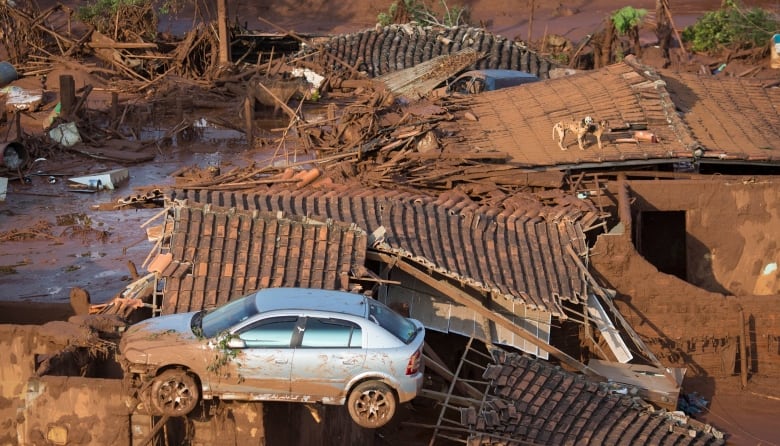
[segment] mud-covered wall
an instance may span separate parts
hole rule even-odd
[[[28,382],[21,425],[21,444],[26,445],[62,444],[73,445],[109,445],[116,446],[129,445],[129,411],[124,402],[121,380],[59,376],[45,376]]]
[[[34,358],[32,352],[38,350],[46,351],[45,347],[41,345],[35,334],[36,328],[32,326],[8,325],[0,325],[0,349],[3,353],[0,362],[0,444],[17,444],[17,423],[18,413],[17,408],[21,403],[27,381],[32,375],[34,371]]]
[[[190,443],[194,446],[222,445],[229,446],[263,446],[274,443],[266,443],[266,436],[264,418],[264,409],[265,403],[257,402],[225,402],[215,406],[213,410],[209,409],[205,416],[194,416],[190,418],[192,437]]]
[[[688,368],[687,377],[703,376],[720,377],[735,375],[740,372],[739,341],[745,338],[749,358],[748,370],[750,375],[756,375],[780,377],[780,295],[753,296],[755,295],[729,296],[704,290],[671,275],[660,272],[636,251],[628,234],[601,235],[590,252],[591,267],[595,275],[617,291],[616,305],[627,320],[664,364]]]
[[[780,294],[780,272],[777,267],[780,259],[780,181],[767,177],[758,179],[752,177],[717,180],[665,181],[630,181],[631,196],[636,198],[633,207],[634,213],[651,210],[664,211],[685,211],[686,227],[686,248],[687,281],[707,290],[736,295],[756,294],[761,295]]]
[[[265,403],[266,440],[268,445],[288,445],[329,446],[352,445],[373,446],[376,432],[374,430],[361,428],[353,422],[348,413],[346,406],[338,406],[315,404],[309,405],[294,403],[275,403]]]
[[[13,444],[31,445],[36,444],[107,445],[120,446],[129,444],[129,413],[120,398],[121,382],[117,380],[59,376],[45,376],[37,379],[35,375],[36,361],[56,352],[67,346],[68,334],[61,323],[40,325],[0,325],[0,349],[3,353],[0,363],[0,437],[0,444]]]

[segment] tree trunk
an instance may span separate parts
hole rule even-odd
[[[664,68],[666,67],[671,63],[670,54],[670,50],[672,35],[672,27],[667,14],[667,9],[668,7],[667,0],[656,0],[656,20],[657,24],[656,29],[656,35],[658,40],[658,44],[662,51],[665,62]]]
[[[630,35],[633,45],[633,50],[636,57],[641,57],[642,50],[639,38],[639,27],[633,27],[629,32],[629,37]]]
[[[614,24],[611,20],[607,20],[606,33],[605,31],[604,43],[601,56],[600,67],[606,66],[612,63],[614,59],[613,56],[613,47],[616,40],[616,33],[615,29]]]

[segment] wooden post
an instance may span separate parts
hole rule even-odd
[[[119,117],[118,93],[116,92],[112,92],[111,95],[111,119],[112,123],[116,123],[116,122]]]
[[[140,277],[136,266],[134,262],[128,260],[127,264],[132,280],[138,280]]]
[[[74,110],[76,100],[75,89],[75,82],[73,76],[69,75],[62,75],[59,78],[60,88],[61,116],[66,120],[70,118]]]
[[[219,60],[220,64],[227,64],[230,60],[230,45],[227,27],[227,0],[218,0],[217,3],[218,23],[219,45]]]
[[[247,142],[250,146],[253,144],[253,130],[254,108],[253,100],[249,96],[245,98],[244,103],[245,130],[246,134]]]
[[[741,362],[740,366],[741,384],[742,389],[746,389],[748,382],[748,370],[747,347],[747,334],[746,323],[744,314],[744,310],[740,305],[739,310],[741,326],[740,341],[740,356]]]
[[[531,0],[530,5],[531,3],[531,8],[530,12],[529,21],[528,35],[527,42],[530,44],[532,37],[533,26],[534,16],[535,4],[535,0]]]

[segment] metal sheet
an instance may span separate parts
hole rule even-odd
[[[427,329],[447,333],[453,333],[465,336],[473,336],[481,341],[514,347],[543,359],[548,359],[548,353],[529,342],[500,327],[493,328],[494,333],[487,333],[481,317],[473,310],[465,306],[458,305],[445,297],[435,296],[435,291],[407,276],[403,275],[397,278],[405,284],[406,288],[389,287],[386,295],[379,297],[383,302],[394,307],[408,305],[409,315],[423,323]],[[503,308],[496,310],[517,324],[535,335],[541,340],[549,344],[551,312],[528,309],[519,299],[508,304],[504,303]]]
[[[619,333],[601,304],[595,296],[591,294],[588,298],[588,312],[592,319],[596,324],[599,330],[615,356],[620,363],[628,363],[633,357],[628,347],[623,340]]]

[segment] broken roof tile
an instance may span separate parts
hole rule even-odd
[[[584,376],[571,373],[543,361],[514,353],[493,356],[497,359],[497,365],[522,369],[523,379],[518,379],[512,384],[499,384],[499,380],[492,380],[489,389],[490,410],[470,410],[478,419],[470,419],[468,427],[474,429],[468,440],[468,444],[482,445],[495,444],[512,444],[526,442],[549,445],[572,444],[605,444],[628,445],[640,444],[671,445],[685,444],[698,445],[723,445],[724,441],[721,434],[715,430],[689,419],[683,426],[679,425],[681,420],[666,416],[666,411],[648,412],[646,403],[637,403],[629,396],[604,392],[604,386],[586,380]],[[492,410],[500,407],[503,414],[512,412],[513,416],[494,417]],[[522,395],[522,399],[505,399],[501,405],[495,397],[505,398],[509,395]],[[550,392],[559,392],[566,395],[562,398],[552,398]],[[559,383],[557,389],[550,386],[553,381]],[[563,385],[575,381],[577,385]],[[545,380],[538,379],[545,375],[549,377]],[[499,437],[487,435],[501,433]]]

